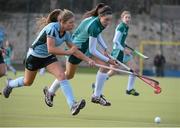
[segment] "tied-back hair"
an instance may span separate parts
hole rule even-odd
[[[60,21],[64,23],[68,21],[70,19],[74,17],[73,11],[72,13],[70,10],[66,9],[64,9],[61,14],[60,17]]]
[[[37,24],[38,30],[39,31],[48,24],[52,22],[59,22],[57,21],[65,23],[66,22],[70,19],[74,17],[73,11],[72,13],[70,10],[64,9],[63,11],[60,9],[56,9],[52,11],[52,13],[51,11],[47,17],[42,17],[37,20]]]
[[[105,5],[104,3],[99,3],[95,8],[91,10],[86,12],[83,16],[84,19],[92,16],[98,16],[98,13],[99,9],[103,8]]]
[[[99,9],[98,13],[98,17],[99,16],[102,17],[100,16],[112,15],[112,8],[109,6],[107,5]]]
[[[62,12],[62,10],[60,9],[54,9],[53,11],[49,13],[47,17],[45,17],[37,18],[37,23],[36,21],[37,26],[37,30],[40,31],[43,27],[52,22],[57,22],[59,20],[58,17]]]

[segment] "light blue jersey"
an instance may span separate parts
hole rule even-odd
[[[55,46],[57,47],[64,43],[65,42],[72,42],[71,38],[71,34],[69,32],[65,32],[64,35],[61,36],[60,34],[60,30],[61,26],[60,26],[59,22],[52,22],[54,23],[50,23],[43,28],[36,39],[33,43],[29,51],[28,50],[28,55],[30,54],[37,57],[45,58],[51,55],[53,55],[48,53],[47,44],[47,37],[50,37],[54,39],[55,41]]]

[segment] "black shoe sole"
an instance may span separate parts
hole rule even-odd
[[[80,105],[79,103],[78,107],[74,113],[72,113],[73,116],[77,115],[80,111],[80,110],[84,108],[86,104],[86,102],[83,98],[83,100],[81,100]]]
[[[104,105],[99,103],[98,101],[91,100],[92,103],[98,104],[102,106],[111,106],[111,103],[108,103]]]
[[[5,98],[9,98],[9,95],[11,94],[7,95],[6,95],[5,91],[5,87],[2,91],[2,93]]]
[[[126,92],[127,95],[138,96],[141,94],[136,94],[136,95],[129,93]]]
[[[3,87],[2,93],[5,98],[9,98],[10,95],[12,91],[11,89],[11,91],[8,96],[7,94],[6,96],[5,89],[6,88],[7,88],[8,84],[9,86],[9,81],[13,79],[9,78],[7,80],[6,86],[4,89]]]
[[[43,90],[43,92],[45,96],[45,102],[47,106],[52,107],[53,107],[53,103],[51,106],[51,104],[47,104],[49,103],[46,101],[46,94],[47,92],[45,87]]]

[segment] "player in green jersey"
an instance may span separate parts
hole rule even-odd
[[[115,33],[113,41],[114,45],[113,46],[112,56],[121,62],[126,64],[134,71],[139,72],[138,66],[137,65],[133,57],[132,52],[132,51],[127,48],[126,47],[126,41],[125,41],[127,37],[128,33],[129,26],[128,26],[131,20],[131,15],[129,11],[123,11],[121,15],[121,20],[120,24],[116,27]],[[133,75],[129,75],[129,78],[127,87],[126,94],[136,96],[140,95],[139,94],[134,88],[135,76]],[[109,77],[110,77],[115,74],[115,71],[111,70],[108,73]],[[111,67],[115,67],[117,66],[113,66]]]
[[[112,17],[112,11],[110,7],[106,5],[102,4],[98,4],[96,8],[87,13],[86,12],[85,18],[80,24],[77,28],[73,34],[73,42],[79,49],[82,52],[93,59],[96,63],[104,65],[108,65],[110,64],[115,65],[115,61],[107,56],[107,47],[101,35],[101,32],[111,23]],[[103,68],[100,68],[97,74],[96,79],[94,92],[92,96],[91,100],[93,103],[97,103],[104,106],[110,106],[111,104],[103,97],[102,92],[104,85],[105,82],[108,76],[107,71],[109,71]],[[69,56],[66,62],[66,75],[67,79],[72,79],[79,64],[82,60],[77,58],[73,55]],[[48,90],[48,94],[46,96],[45,101],[48,106],[52,106],[53,104],[53,97],[56,91],[56,89],[58,82],[56,79],[53,84],[48,89],[46,86],[44,90]],[[103,50],[101,52],[100,50],[96,48],[97,44],[101,46]]]

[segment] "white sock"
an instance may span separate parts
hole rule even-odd
[[[40,76],[41,75],[44,75],[46,71],[46,69],[45,68],[41,68],[39,71]]]
[[[49,88],[48,91],[53,94],[55,94],[55,93],[59,88],[59,84],[60,84],[58,80],[56,79]]]
[[[96,76],[95,88],[94,92],[94,96],[98,96],[99,97],[102,93],[102,89],[103,91],[104,84],[108,76],[108,74],[107,73],[103,73],[99,71],[98,72]]]
[[[134,88],[135,79],[136,77],[135,76],[131,74],[132,75],[129,75],[128,83],[127,88],[128,91]]]
[[[74,104],[75,100],[71,87],[71,86],[68,80],[61,80],[60,82],[59,80],[60,86],[60,87],[65,97],[70,109],[71,109],[73,104]]]
[[[14,80],[10,80],[9,82],[9,86],[13,88],[20,87],[24,86],[24,77],[20,77]]]

